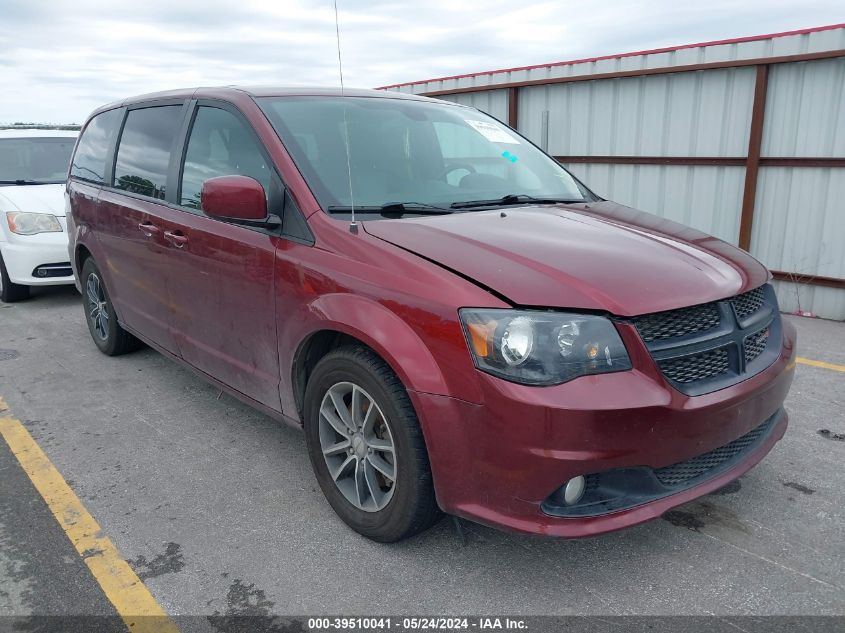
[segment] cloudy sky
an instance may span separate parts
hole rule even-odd
[[[73,0],[0,0],[0,75],[4,91],[0,104],[0,121],[79,122],[96,106],[131,95],[170,88],[219,84],[337,85],[337,66],[332,0]],[[845,10],[838,0],[715,0],[691,2],[680,0],[599,1],[589,0],[548,2],[527,0],[431,0],[416,2],[391,2],[380,0],[338,0],[346,86],[368,87],[460,73],[556,61],[845,22]]]

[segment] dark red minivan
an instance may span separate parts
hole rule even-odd
[[[125,354],[144,342],[266,413],[303,427],[316,477],[331,506],[350,527],[377,541],[394,541],[423,530],[445,512],[507,530],[568,537],[589,536],[637,524],[728,483],[757,464],[783,435],[788,422],[783,403],[793,376],[796,331],[780,317],[768,270],[745,252],[693,229],[601,199],[519,133],[475,109],[431,99],[377,91],[218,88],[175,91],[134,98],[98,109],[86,123],[73,156],[67,189],[71,255],[93,341],[107,355]]]

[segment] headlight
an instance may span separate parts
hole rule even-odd
[[[6,212],[7,223],[11,232],[21,235],[31,235],[48,232],[62,232],[63,229],[56,216],[49,214],[22,212]]]
[[[626,350],[612,322],[605,317],[546,311],[523,311],[504,309],[461,309],[460,316],[476,368],[513,382],[535,385],[549,385],[563,383],[579,376],[629,370],[632,366]]]

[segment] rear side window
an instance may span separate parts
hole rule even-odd
[[[105,180],[106,158],[114,136],[120,121],[121,110],[109,110],[94,117],[88,124],[79,141],[71,166],[71,176],[87,181],[99,184],[103,184]]]
[[[172,146],[177,135],[182,111],[182,105],[152,107],[132,110],[128,113],[118,149],[115,167],[115,186],[123,190],[164,200],[168,167]]]
[[[186,151],[181,186],[180,205],[200,209],[200,192],[206,179],[228,175],[242,175],[254,178],[264,186],[265,194],[269,193],[271,173],[260,147],[251,131],[243,121],[233,114],[223,109],[203,106],[198,109],[191,131]]]

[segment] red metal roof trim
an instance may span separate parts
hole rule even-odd
[[[781,37],[806,34],[836,29],[845,28],[845,23],[836,24],[775,33],[704,42],[654,49],[566,61],[478,72],[387,85],[375,88],[379,90],[415,85],[437,81],[444,81],[509,72],[523,71],[542,68],[562,66],[643,55],[656,54],[676,51],[691,48],[750,42]]]

